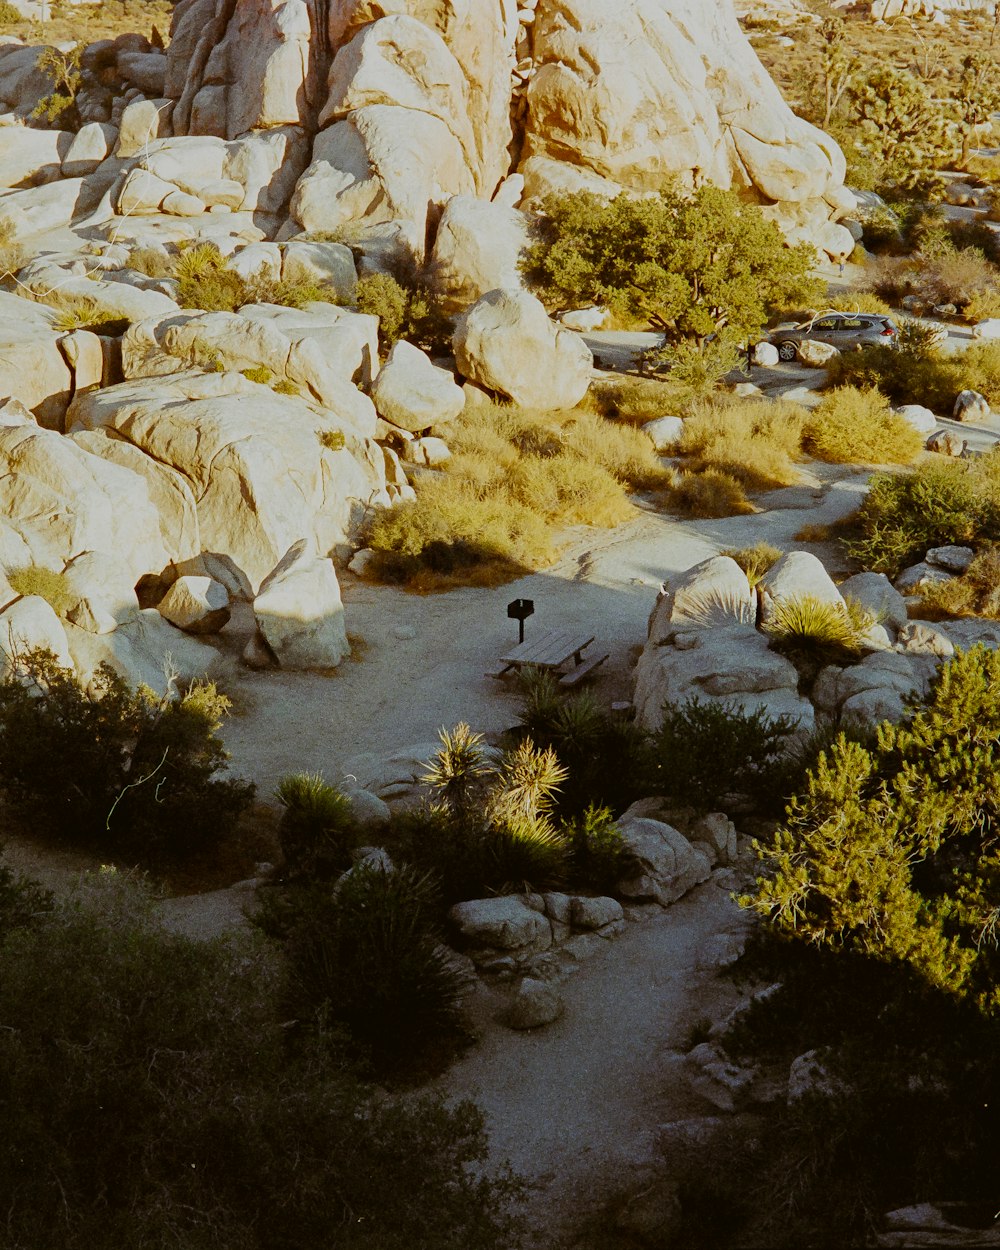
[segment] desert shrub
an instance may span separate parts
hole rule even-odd
[[[486,762],[481,736],[460,725],[453,731],[441,730],[442,746],[429,765],[424,780],[436,798],[425,810],[394,818],[386,837],[394,857],[433,874],[439,883],[443,905],[488,894],[553,888],[565,878],[569,844],[551,816],[557,793],[568,776],[551,750],[538,748],[527,738],[505,753],[498,766]]]
[[[834,463],[895,464],[910,464],[922,453],[924,438],[906,420],[892,411],[886,398],[875,388],[862,389],[846,386],[829,391],[806,420],[804,431],[804,445],[809,452],[822,460]]]
[[[241,370],[241,375],[249,380],[258,384],[267,385],[271,382],[273,375],[267,367],[261,365]]]
[[[968,384],[977,389],[968,377],[967,353],[961,357],[944,357],[926,344],[914,343],[912,351],[904,345],[898,349],[877,345],[865,347],[856,352],[840,354],[831,361],[827,371],[828,384],[834,387],[848,386],[863,390],[875,388],[881,391],[895,407],[913,403],[924,405],[936,412],[950,414],[956,397]]]
[[[354,1042],[363,1047],[380,1070],[400,1066],[419,1066],[431,1048],[455,1043],[461,1035],[462,974],[441,941],[436,921],[440,911],[435,884],[430,877],[404,864],[390,870],[364,863],[340,879],[334,890],[303,895],[287,946],[291,974],[290,1006],[300,1016],[328,1026],[335,1023],[347,1028]]]
[[[555,809],[562,818],[579,818],[590,808],[609,808],[620,813],[645,792],[648,750],[646,734],[633,723],[615,716],[586,691],[567,697],[551,672],[522,673],[519,715],[520,731],[538,745],[553,750],[568,774],[555,797]]]
[[[651,350],[644,358],[644,364],[655,368],[666,368],[670,382],[682,392],[697,398],[706,398],[715,391],[722,379],[736,368],[744,357],[744,348],[726,335],[700,343],[684,341]]]
[[[379,342],[384,351],[400,338],[439,354],[450,354],[453,325],[436,296],[417,282],[403,282],[389,274],[377,273],[359,277],[356,288],[355,300],[358,311],[379,317]]]
[[[982,393],[992,406],[1000,406],[1000,343],[986,340],[974,341],[956,360],[960,368],[960,389],[971,389]]]
[[[322,446],[328,450],[333,451],[338,451],[343,450],[346,445],[346,439],[343,431],[337,430],[323,430],[318,433],[319,440]]]
[[[83,296],[68,295],[54,292],[44,300],[57,312],[52,322],[53,329],[62,332],[68,332],[78,329],[90,329],[105,333],[123,333],[129,324],[129,319],[119,311],[104,307],[94,299]]]
[[[0,861],[0,944],[13,930],[30,925],[50,911],[54,904],[54,895],[24,875],[13,870],[7,865]]]
[[[249,803],[254,788],[246,783],[217,777],[227,758],[217,731],[229,704],[211,683],[195,683],[184,694],[159,697],[145,687],[134,691],[107,664],[98,669],[84,690],[71,670],[60,667],[50,652],[35,650],[20,656],[0,685],[0,795],[40,833],[132,862],[162,868],[211,847],[228,834]]]
[[[852,289],[832,296],[828,301],[826,307],[831,310],[838,311],[888,315],[891,311],[889,304],[871,291],[862,289],[858,290]]]
[[[965,305],[962,311],[966,320],[972,323],[1000,317],[1000,290],[996,291],[986,291],[976,292]]]
[[[633,864],[632,855],[610,808],[590,805],[579,816],[563,824],[562,831],[569,844],[570,870],[574,885],[605,895],[613,895]]]
[[[732,474],[713,469],[706,469],[700,472],[681,472],[662,496],[666,507],[683,515],[699,518],[710,518],[752,514],[756,509],[748,499],[740,482]]]
[[[7,26],[19,23],[23,20],[23,16],[17,8],[7,0],[0,0],[0,26]]]
[[[151,278],[164,278],[174,276],[174,259],[165,251],[161,248],[153,246],[134,247],[128,254],[127,267],[131,270]]]
[[[24,264],[27,258],[25,251],[22,245],[17,242],[15,229],[9,220],[2,220],[0,224],[0,280],[13,276]]]
[[[650,788],[652,793],[662,794],[704,812],[730,806],[735,798],[748,799],[763,810],[779,808],[786,789],[787,765],[784,757],[797,722],[786,716],[772,718],[759,709],[748,712],[741,706],[704,702],[695,697],[680,704],[664,706],[662,723],[654,736]]]
[[[995,619],[1000,617],[1000,548],[988,547],[976,555],[966,572],[962,576],[931,584],[921,590],[921,615],[931,619],[961,616],[975,616]]]
[[[59,129],[79,129],[79,117],[76,110],[76,96],[81,84],[81,57],[83,46],[79,45],[68,50],[51,47],[44,48],[36,62],[36,70],[49,76],[52,87],[52,92],[40,98],[31,113],[31,119],[43,125]]]
[[[799,481],[799,474],[794,463],[801,453],[802,435],[806,414],[801,406],[784,401],[730,399],[696,404],[685,421],[678,451],[686,457],[685,468],[692,472],[716,471],[734,478],[747,490],[765,490]]]
[[[333,1045],[309,1045],[282,1014],[278,961],[261,943],[190,939],[166,932],[142,886],[105,872],[28,925],[0,937],[0,1019],[0,1110],[7,1134],[0,1164],[5,1243],[15,1250],[52,1245],[71,1250],[116,1250],[122,1246],[188,1247],[192,1250],[285,1250],[318,1245],[356,1250],[507,1250],[519,1241],[505,1206],[517,1188],[506,1175],[485,1172],[486,1142],[481,1118],[470,1103],[448,1108],[438,1096],[396,1096],[361,1084]]]
[[[243,280],[243,290],[240,304],[267,303],[302,309],[311,303],[338,303],[337,293],[332,286],[300,279],[275,279],[261,270]]]
[[[763,541],[749,548],[723,550],[719,554],[733,559],[746,574],[751,587],[755,587],[769,570],[783,556],[781,550]]]
[[[440,476],[416,483],[417,501],[374,513],[367,522],[366,541],[377,553],[374,569],[380,577],[429,588],[464,581],[496,583],[552,562],[558,550],[552,526],[579,524],[614,526],[634,515],[626,490],[649,488],[667,477],[647,440],[630,428],[616,425],[588,412],[545,413],[512,406],[490,405],[462,414],[449,435],[453,455]]]
[[[58,616],[65,616],[77,601],[78,597],[69,589],[66,574],[37,565],[31,565],[21,568],[10,569],[7,574],[7,579],[12,589],[22,596],[38,596],[45,600]]]
[[[971,462],[930,462],[907,474],[877,474],[872,477],[865,500],[854,519],[854,532],[844,540],[848,555],[863,567],[895,576],[903,567],[919,558],[932,546],[1000,540],[1000,498],[998,476],[1000,457],[992,453]]]
[[[229,265],[226,259],[214,244],[204,243],[187,248],[177,257],[174,267],[174,275],[178,282],[178,304],[186,309],[234,312],[244,302],[245,286],[242,278]]]
[[[329,878],[350,865],[350,852],[358,842],[359,832],[350,801],[340,790],[324,781],[320,774],[298,773],[284,777],[274,793],[284,809],[279,827],[279,838],[286,867],[291,874],[311,878]]]
[[[678,386],[675,379],[669,377],[662,379],[647,378],[603,380],[593,382],[585,402],[589,402],[601,416],[638,426],[665,415],[673,414],[678,408],[689,401],[691,396],[685,389]]]

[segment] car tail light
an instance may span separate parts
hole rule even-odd
[[[881,333],[883,337],[887,336],[892,337],[896,335],[896,330],[892,327],[886,326]]]

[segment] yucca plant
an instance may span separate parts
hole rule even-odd
[[[765,628],[777,650],[787,653],[794,662],[799,659],[807,663],[846,663],[859,658],[863,651],[863,636],[876,622],[876,617],[854,601],[842,604],[822,600],[812,595],[803,595],[778,600],[773,604]]]
[[[427,769],[420,780],[435,791],[443,804],[461,818],[467,813],[475,797],[482,789],[485,779],[494,771],[487,761],[484,752],[485,740],[482,734],[472,731],[469,725],[463,722],[450,731],[444,728],[438,730],[442,746],[427,764]]]
[[[350,852],[357,843],[358,830],[349,799],[343,793],[317,773],[297,773],[283,778],[274,793],[284,810],[279,828],[279,838],[287,869],[292,875],[326,879],[350,865]]]

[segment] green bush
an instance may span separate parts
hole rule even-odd
[[[469,1103],[448,1107],[438,1095],[396,1096],[361,1085],[330,1038],[312,1046],[281,1012],[279,969],[272,952],[243,940],[193,940],[166,932],[141,885],[104,872],[36,919],[0,936],[0,1111],[5,1131],[0,1154],[0,1199],[4,1214],[3,1242],[12,1249],[119,1250],[125,1246],[195,1250],[298,1250],[309,1245],[349,1250],[506,1250],[520,1243],[507,1207],[519,1188],[506,1174],[485,1171],[486,1141],[481,1117]]]
[[[379,342],[385,351],[400,338],[439,354],[450,354],[453,326],[436,297],[417,283],[404,284],[389,274],[377,273],[362,276],[357,282],[355,300],[358,311],[379,317]]]
[[[537,238],[526,257],[523,269],[551,306],[574,307],[595,302],[609,306],[620,315],[648,319],[664,331],[668,349],[688,344],[699,351],[714,334],[716,348],[742,342],[765,326],[770,308],[796,300],[810,304],[816,289],[808,274],[815,257],[810,247],[787,248],[775,226],[733,192],[706,185],[688,197],[672,189],[639,200],[624,193],[608,203],[587,191],[546,198],[538,221]]]
[[[832,663],[847,664],[855,662],[863,655],[863,638],[876,622],[873,616],[848,598],[846,607],[808,595],[799,597],[776,600],[765,626],[775,649],[789,656],[800,670],[817,671],[822,665]]]
[[[300,773],[284,777],[274,793],[284,809],[279,828],[279,838],[286,867],[295,876],[326,879],[350,866],[350,851],[358,844],[359,832],[350,801],[341,791],[325,782],[319,774]]]
[[[8,570],[7,579],[12,589],[22,596],[38,596],[45,600],[60,617],[65,616],[78,600],[78,596],[74,595],[69,588],[65,574],[37,565]]]
[[[298,308],[313,302],[338,302],[333,288],[310,282],[273,279],[261,271],[245,279],[232,268],[227,259],[213,243],[200,243],[182,250],[172,265],[173,275],[178,281],[178,303],[182,308],[209,311],[234,312],[244,305],[254,303],[269,303]]]
[[[913,462],[923,450],[924,438],[904,419],[891,410],[888,401],[878,390],[841,386],[826,394],[806,420],[804,431],[804,447],[820,460],[836,463],[869,464],[908,464]]]
[[[574,885],[605,895],[613,895],[633,864],[633,857],[610,809],[591,805],[579,817],[564,824],[562,831],[568,842],[571,863],[570,870]]]
[[[680,704],[664,706],[662,724],[654,735],[650,790],[703,812],[731,807],[734,800],[749,799],[762,810],[780,809],[783,796],[788,793],[786,752],[797,722],[786,716],[772,718],[759,709],[748,712],[742,706],[700,701],[696,696]]]
[[[38,920],[53,908],[54,901],[53,894],[22,874],[15,872],[8,866],[0,861],[0,944],[14,930],[28,926]]]
[[[0,0],[0,26],[8,26],[22,22],[25,19],[18,8],[7,0]]]
[[[994,452],[970,462],[929,462],[906,474],[876,474],[870,480],[868,493],[854,520],[854,533],[844,542],[848,555],[864,568],[896,576],[903,567],[922,557],[929,547],[1000,540],[1000,457]]]
[[[147,689],[132,690],[107,664],[100,667],[84,690],[71,670],[60,667],[52,653],[37,649],[19,657],[0,685],[0,796],[39,833],[130,862],[159,869],[211,848],[228,835],[252,798],[253,786],[219,776],[227,757],[217,731],[229,704],[211,683],[195,683],[183,695],[158,697]]]

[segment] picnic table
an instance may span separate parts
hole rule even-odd
[[[493,675],[500,678],[512,670],[519,670],[526,667],[558,671],[572,658],[575,665],[560,677],[560,684],[569,686],[574,684],[606,660],[608,655],[593,655],[585,659],[583,653],[594,640],[594,635],[572,630],[546,630],[517,645],[501,657],[502,669]]]

